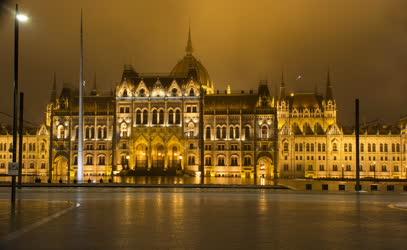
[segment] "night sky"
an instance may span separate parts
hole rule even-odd
[[[59,91],[64,83],[77,86],[79,73],[79,26],[80,8],[84,8],[85,32],[85,78],[91,82],[96,72],[99,89],[110,90],[120,81],[123,64],[132,63],[138,72],[168,72],[184,54],[189,20],[192,28],[192,38],[195,54],[207,68],[216,88],[222,90],[230,83],[233,91],[256,88],[260,79],[268,79],[274,89],[279,84],[282,66],[285,70],[287,88],[291,91],[313,91],[317,87],[320,92],[325,92],[326,69],[330,67],[335,96],[338,105],[339,123],[350,125],[353,121],[353,102],[356,97],[361,99],[362,120],[367,121],[379,118],[386,122],[395,122],[403,115],[407,114],[407,28],[407,0],[383,0],[280,0],[225,1],[215,0],[156,0],[152,1],[132,0],[72,0],[68,1],[52,0],[19,0],[20,9],[31,17],[30,22],[20,26],[21,51],[20,78],[21,89],[26,93],[26,119],[38,123],[44,120],[45,106],[48,100],[54,71],[57,75]],[[3,5],[0,23],[1,46],[0,51],[0,112],[12,113],[13,38],[13,15],[7,9],[14,9],[14,1],[0,1]],[[9,119],[0,115],[0,121],[12,123]],[[298,75],[302,75],[302,80],[296,80]]]

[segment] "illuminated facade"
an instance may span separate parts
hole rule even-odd
[[[122,173],[140,175],[153,175],[200,174],[200,164],[204,165],[204,175],[209,176],[230,176],[242,178],[252,178],[256,175],[260,177],[273,178],[276,174],[281,178],[355,178],[355,141],[354,130],[339,125],[337,119],[337,108],[328,72],[325,94],[313,93],[286,93],[286,86],[282,78],[279,93],[271,93],[266,81],[260,83],[256,91],[232,92],[229,86],[226,91],[216,90],[207,70],[193,55],[191,37],[189,33],[185,56],[166,74],[145,74],[137,72],[131,65],[125,65],[121,79],[112,92],[104,93],[97,90],[95,78],[91,90],[84,96],[84,178]],[[47,106],[46,123],[37,133],[28,136],[24,139],[37,142],[35,158],[26,159],[27,165],[35,161],[33,170],[27,167],[22,173],[48,175],[55,179],[72,179],[76,177],[78,121],[78,91],[67,86],[63,87],[58,97],[55,79],[50,102]],[[385,126],[378,124],[361,124],[361,178],[406,178],[407,119],[403,119],[397,126]],[[0,135],[0,145],[11,143],[11,134]],[[10,158],[10,152],[1,154],[0,163],[6,164]],[[202,142],[199,133],[203,131]]]

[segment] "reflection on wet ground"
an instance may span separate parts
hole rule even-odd
[[[82,188],[24,188],[18,195],[23,201],[36,200],[46,202],[56,200],[79,202],[81,206],[33,230],[22,235],[18,239],[0,243],[0,249],[61,249],[242,249],[401,249],[406,245],[405,234],[407,228],[407,211],[392,209],[389,205],[407,202],[407,195],[393,193],[385,195],[368,193],[362,194],[343,193],[303,192],[244,189],[223,189],[137,188],[100,188],[96,189]],[[0,187],[0,201],[8,198],[8,189]]]

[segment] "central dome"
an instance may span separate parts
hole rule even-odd
[[[191,33],[189,29],[188,42],[186,48],[186,55],[175,65],[170,74],[175,77],[181,77],[179,76],[191,78],[203,85],[207,90],[208,94],[213,92],[213,84],[211,80],[208,72],[201,62],[195,58],[192,54],[193,51],[191,39]]]

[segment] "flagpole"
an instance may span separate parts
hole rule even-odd
[[[82,8],[81,11],[80,33],[80,71],[79,92],[79,111],[78,120],[79,118],[78,127],[78,148],[77,175],[77,179],[78,183],[84,182],[83,181],[83,87],[84,83],[83,74],[83,21]]]

